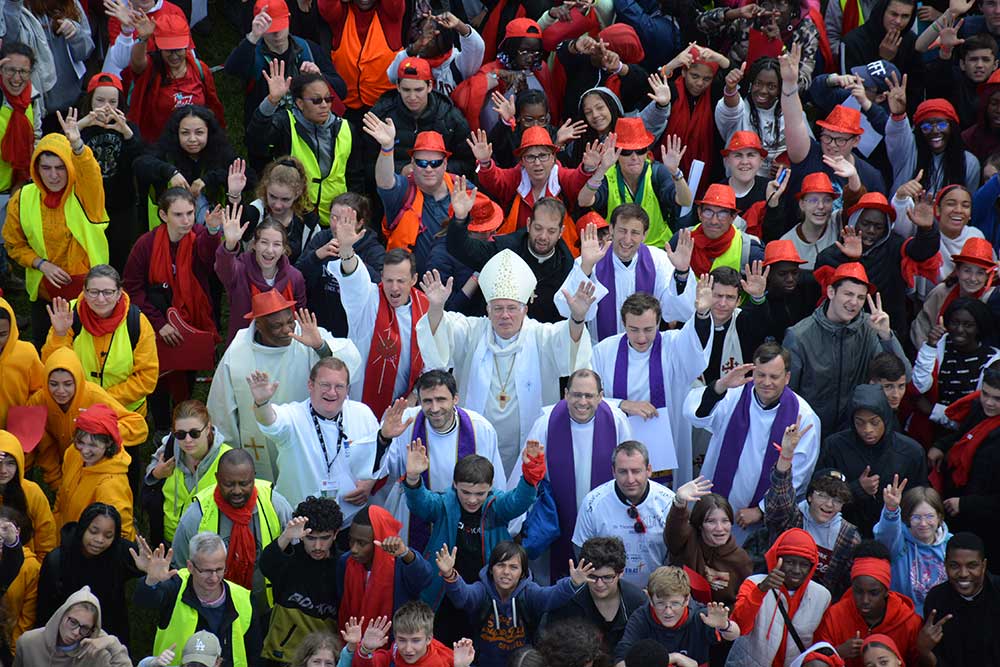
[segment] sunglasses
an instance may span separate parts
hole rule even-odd
[[[644,534],[647,530],[637,508],[634,506],[628,506],[627,513],[630,518],[635,520],[635,523],[633,527],[634,531],[639,534]]]
[[[425,159],[414,159],[414,164],[419,168],[430,168],[435,169],[439,167],[444,163],[444,159],[435,159],[431,160]]]
[[[177,440],[185,440],[189,437],[192,439],[197,439],[205,431],[207,427],[203,427],[199,429],[179,430],[173,432],[173,437]]]
[[[946,131],[949,127],[949,121],[939,121],[935,122],[923,122],[918,126],[923,134],[929,134],[935,131],[940,132]]]
[[[334,97],[332,96],[322,96],[324,97],[319,97],[303,98],[305,99],[314,105],[319,105],[323,103],[328,105],[333,103]]]
[[[620,153],[621,157],[627,157],[635,155],[645,155],[648,151],[647,147],[642,149],[622,149]]]

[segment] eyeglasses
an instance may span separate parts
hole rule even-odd
[[[832,204],[834,197],[827,195],[810,195],[802,198],[802,201],[808,205],[814,206],[822,204]]]
[[[119,290],[118,288],[112,289],[97,289],[85,288],[85,293],[87,297],[94,298],[102,297],[108,299],[112,298]]]
[[[709,209],[704,207],[700,209],[701,216],[708,220],[717,219],[721,221],[725,221],[733,217],[733,211],[722,209]]]
[[[620,157],[629,157],[635,155],[639,155],[644,156],[648,152],[648,148],[641,149],[622,149],[620,153]]]
[[[910,524],[913,525],[923,523],[929,524],[935,522],[939,517],[935,514],[912,514],[910,517]]]
[[[600,582],[609,585],[615,582],[615,580],[620,576],[620,572],[607,575],[589,575],[589,580],[595,583]]]
[[[498,316],[504,314],[513,315],[523,310],[524,306],[517,304],[512,304],[508,305],[491,305],[489,308],[490,313]]]
[[[440,159],[429,160],[425,159],[414,159],[414,164],[419,168],[430,168],[435,169],[440,167],[444,163],[444,159],[442,158]]]
[[[86,638],[90,636],[94,629],[93,626],[84,625],[78,622],[75,618],[68,616],[65,620],[66,625],[71,632],[78,632],[82,638]]]
[[[675,612],[680,610],[685,607],[685,603],[681,602],[658,602],[654,601],[652,605],[656,608],[661,608],[670,610]]]
[[[835,498],[824,492],[818,491],[814,491],[812,495],[813,500],[820,504],[830,503],[836,508],[842,508],[844,505],[844,501],[838,498]]]
[[[173,437],[177,440],[185,440],[189,437],[193,440],[199,438],[202,433],[206,430],[207,426],[198,429],[182,430],[173,431]]]
[[[568,398],[576,400],[593,400],[597,398],[598,394],[586,392],[568,392]]]
[[[225,567],[212,569],[203,569],[199,567],[196,563],[192,562],[192,566],[195,570],[198,573],[205,576],[215,576],[222,577],[225,572]]]
[[[627,509],[627,513],[629,517],[635,520],[633,528],[636,533],[643,534],[647,532],[647,530],[637,509],[634,505],[630,505]]]
[[[938,121],[936,122],[923,122],[918,126],[923,134],[929,134],[936,131],[939,132],[943,132],[947,130],[950,125],[948,121]]]
[[[551,158],[553,154],[549,152],[543,153],[527,154],[521,155],[521,160],[526,163],[530,164],[535,163],[541,163],[546,161]]]
[[[17,77],[23,79],[28,78],[31,74],[32,70],[30,69],[17,68],[6,66],[4,66],[0,71],[4,75],[12,78]]]
[[[321,97],[302,98],[317,106],[324,103],[328,105],[332,104],[334,97],[332,96],[325,96]]]
[[[821,142],[826,145],[833,145],[837,147],[843,147],[854,137],[836,137],[826,134],[821,134],[820,139]]]

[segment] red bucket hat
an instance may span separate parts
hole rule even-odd
[[[254,16],[258,15],[261,11],[266,11],[270,17],[272,21],[266,33],[274,33],[289,28],[290,20],[290,13],[285,0],[256,0],[254,7]]]
[[[800,191],[796,195],[796,199],[800,199],[807,194],[828,194],[837,197],[839,193],[834,189],[832,183],[827,175],[823,172],[817,172],[806,175],[803,180]]]
[[[163,50],[187,49],[191,42],[190,29],[184,17],[172,14],[159,13],[155,20],[156,24],[154,35],[157,48]]]
[[[824,120],[816,121],[817,125],[833,132],[856,135],[861,135],[864,131],[861,127],[860,123],[861,115],[859,110],[846,107],[842,105],[837,105]]]
[[[863,209],[874,209],[879,210],[887,214],[891,222],[895,221],[896,215],[895,211],[888,201],[885,196],[877,192],[869,192],[862,196],[855,205],[848,209],[847,213],[848,217],[852,216],[854,213]]]
[[[488,233],[494,232],[501,224],[503,220],[503,212],[500,206],[482,193],[477,191],[474,204],[471,210],[467,229],[471,232]]]
[[[708,205],[733,210],[737,210],[735,193],[731,186],[724,184],[711,184],[705,192],[703,199],[696,201],[695,204],[700,205]]]
[[[581,235],[588,225],[592,223],[595,224],[597,230],[608,227],[609,227],[608,222],[598,212],[590,211],[579,218],[576,222],[577,232]]]
[[[763,266],[766,267],[779,262],[791,262],[797,264],[805,264],[806,262],[799,255],[793,241],[787,240],[775,240],[766,244],[764,257]]]
[[[616,147],[625,150],[641,150],[646,149],[652,145],[655,140],[653,134],[648,131],[641,118],[628,117],[618,118],[615,127],[615,133],[617,138]]]
[[[721,152],[722,156],[727,156],[732,152],[753,149],[758,151],[762,158],[766,158],[768,154],[764,148],[758,135],[752,131],[736,131],[731,137],[727,145]]]
[[[973,237],[968,239],[963,246],[960,253],[952,255],[952,260],[954,264],[963,263],[972,264],[990,270],[996,268],[996,263],[993,258],[993,249],[990,242],[982,238]]]
[[[526,129],[522,135],[520,146],[512,152],[518,157],[529,148],[534,147],[547,147],[554,151],[558,150],[558,146],[554,144],[547,129],[542,126],[533,126]]]
[[[453,154],[446,148],[442,134],[435,131],[422,131],[417,136],[413,148],[407,152],[412,157],[416,151],[425,151],[442,153],[445,157],[449,157]]]
[[[270,291],[258,293],[252,297],[252,310],[244,316],[246,320],[251,320],[268,315],[283,311],[284,310],[294,308],[295,302],[286,300],[284,296],[273,287]]]

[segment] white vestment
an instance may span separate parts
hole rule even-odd
[[[253,413],[254,403],[246,378],[255,370],[267,372],[272,382],[280,382],[272,401],[276,404],[289,403],[305,400],[308,396],[307,380],[312,367],[320,358],[316,351],[295,340],[285,347],[268,347],[255,341],[256,322],[251,322],[250,326],[238,331],[217,366],[208,396],[207,407],[214,424],[223,435],[226,443],[234,447],[248,448],[253,451],[257,478],[278,482],[277,444],[262,434]],[[346,364],[353,378],[362,364],[356,346],[348,339],[334,338],[327,330],[320,328],[320,334],[334,355]],[[301,326],[296,322],[295,334],[301,334]]]

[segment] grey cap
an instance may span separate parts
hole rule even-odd
[[[182,665],[194,664],[203,665],[207,667],[215,667],[217,661],[221,656],[221,646],[217,637],[209,631],[198,631],[189,638],[184,646],[181,662]]]

